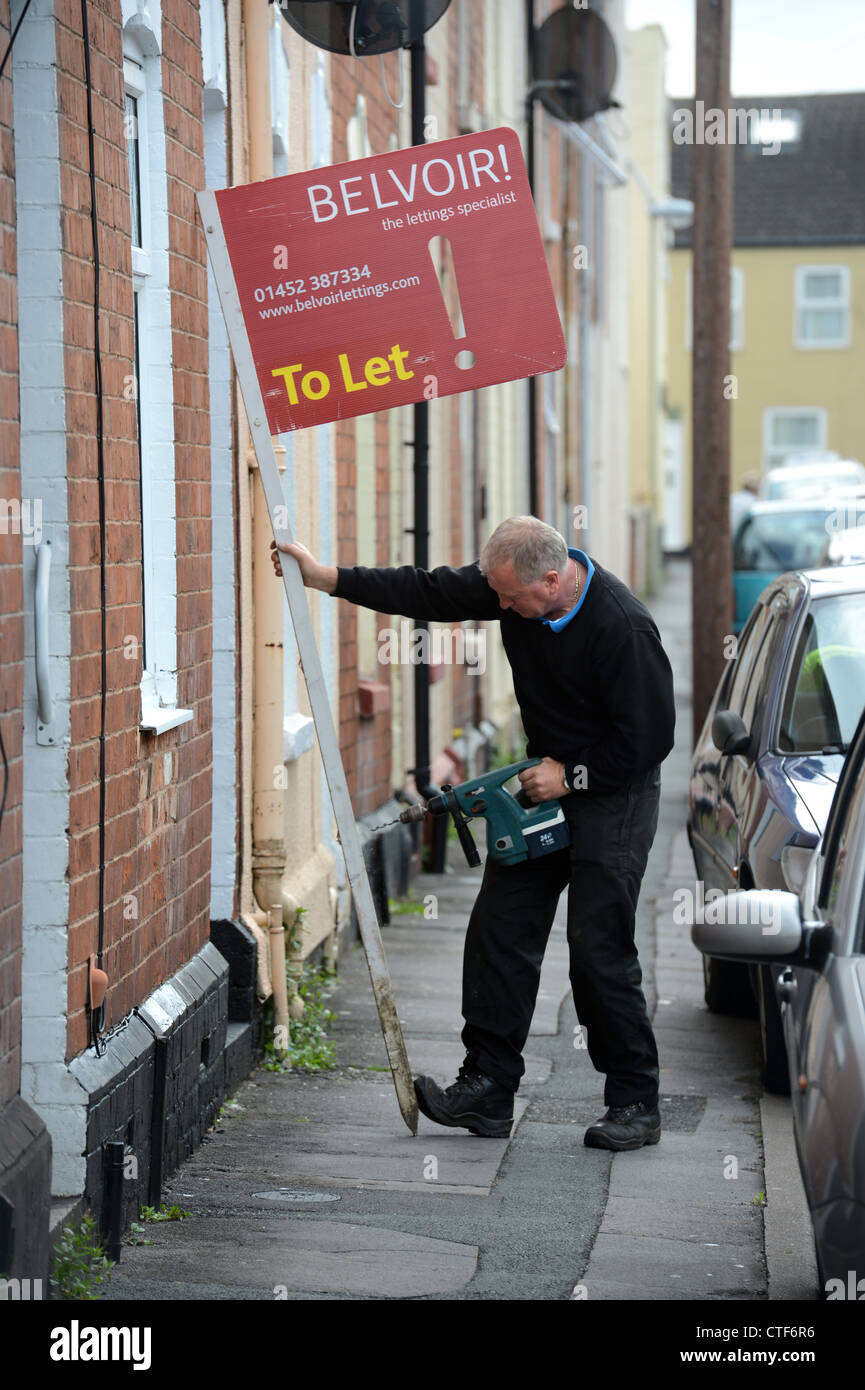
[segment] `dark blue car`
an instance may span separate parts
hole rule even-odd
[[[702,891],[759,888],[800,891],[811,855],[823,831],[843,762],[865,704],[865,565],[782,574],[761,593],[738,642],[738,653],[722,677],[695,749],[691,767],[688,832]],[[769,1090],[789,1092],[789,1081],[780,1015],[769,966],[754,967],[704,956],[705,998],[712,1011],[740,1013],[760,1011],[764,1082]]]

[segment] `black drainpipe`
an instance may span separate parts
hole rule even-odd
[[[168,1048],[167,1037],[156,1035],[154,1054],[154,1080],[151,1119],[150,1148],[150,1162],[148,1180],[148,1203],[158,1210],[161,1202],[162,1176],[163,1171]]]
[[[414,491],[414,563],[417,568],[429,569],[429,509],[428,505],[429,451],[428,401],[424,400],[413,405]],[[426,801],[441,790],[431,782],[429,726],[429,663],[419,662],[414,666],[415,766],[411,770],[419,795]],[[410,47],[411,105],[412,145],[425,144],[425,43],[422,35]],[[432,817],[432,853],[428,871],[442,874],[445,869],[447,834],[447,817]],[[418,630],[428,631],[428,622],[419,619],[415,625]]]
[[[124,1145],[122,1141],[108,1141],[103,1146],[104,1170],[104,1197],[101,1226],[102,1233],[108,1258],[119,1264],[121,1253],[121,1241],[123,1225]]]

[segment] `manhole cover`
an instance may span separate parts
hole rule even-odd
[[[332,1202],[340,1200],[340,1195],[311,1190],[291,1189],[284,1189],[256,1192],[251,1195],[255,1198],[276,1201],[299,1203],[321,1203]]]

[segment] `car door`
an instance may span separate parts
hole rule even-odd
[[[865,724],[862,720],[841,780],[826,832],[823,871],[816,912],[817,920],[831,928],[831,948],[809,991],[799,989],[796,981],[806,970],[778,967],[778,990],[791,1069],[794,1130],[824,1278],[842,1276],[865,1262]]]

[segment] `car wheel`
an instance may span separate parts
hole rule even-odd
[[[702,958],[704,982],[704,999],[711,1012],[741,1016],[754,1016],[754,1001],[747,966],[736,962],[722,961],[704,954]]]
[[[788,1064],[780,1008],[774,986],[773,972],[776,967],[764,965],[759,968],[757,979],[758,1004],[762,1058],[762,1080],[767,1091],[778,1095],[789,1095],[791,1090]]]

